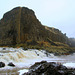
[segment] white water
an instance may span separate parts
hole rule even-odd
[[[61,59],[65,59],[68,63],[69,62],[75,63],[75,53],[68,55],[64,55],[60,56]]]
[[[75,68],[75,53],[74,53],[70,55],[64,55],[60,56],[61,59],[65,59],[66,61],[63,65],[69,68]]]
[[[18,75],[21,75],[29,71],[27,70],[29,69],[24,69],[17,72],[21,73]]]
[[[6,48],[4,51],[3,48],[0,48],[0,62],[4,62],[6,65],[6,67],[8,63],[11,62],[15,64],[17,68],[18,67],[24,67],[28,68],[33,64],[36,62],[44,60],[50,61],[54,61],[61,60],[59,59],[52,54],[50,54],[47,58],[47,54],[46,56],[45,51],[41,50],[41,51],[34,49],[30,49],[26,51],[25,51],[21,48],[16,49],[18,48]]]
[[[2,70],[12,70],[17,68],[20,69],[25,69],[23,71],[27,71],[26,68],[28,68],[36,62],[38,62],[44,60],[48,61],[49,62],[53,62],[64,63],[62,64],[68,67],[72,67],[75,66],[75,58],[73,62],[73,59],[75,55],[74,53],[72,57],[72,55],[66,56],[59,56],[61,57],[56,56],[52,55],[54,54],[48,53],[48,57],[45,53],[47,53],[43,50],[39,50],[41,51],[34,49],[30,49],[25,51],[21,48],[10,48],[6,47],[8,48],[2,48],[1,46],[0,51],[0,62],[4,62],[6,66],[2,68],[0,68],[0,72]],[[11,63],[15,64],[15,67],[9,67],[8,64],[9,62],[13,62]],[[18,71],[21,72],[22,72],[22,71]],[[70,59],[71,57],[71,61]]]

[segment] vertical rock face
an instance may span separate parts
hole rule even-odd
[[[21,15],[20,17],[21,13],[21,8],[19,7],[17,8],[16,8],[10,11],[5,14],[4,15],[2,20],[1,18],[0,25],[0,37],[1,35],[0,39],[0,43],[1,45],[12,44],[17,44],[15,43],[19,42],[20,37],[19,39],[20,30],[19,32],[20,20]]]
[[[47,39],[49,39],[53,41],[58,42],[66,43],[66,36],[63,35],[65,34],[62,34],[59,30],[51,31],[53,30],[49,28],[42,25],[38,19],[36,17],[34,11],[32,11],[32,10],[25,7],[18,7],[16,8],[15,8],[8,12],[4,14],[3,18],[0,20],[0,45],[13,45],[21,43],[24,43],[28,40],[43,41],[47,41]]]

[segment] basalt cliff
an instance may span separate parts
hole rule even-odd
[[[65,45],[63,44],[69,45],[70,41],[69,43],[68,37],[59,30],[54,28],[48,27],[41,24],[41,23],[37,18],[34,11],[26,7],[17,7],[13,9],[12,10],[4,14],[3,18],[0,20],[0,46],[8,46],[20,44],[28,44],[25,46],[30,45],[36,45],[40,46],[44,45],[49,47],[51,45],[56,46],[61,45]]]

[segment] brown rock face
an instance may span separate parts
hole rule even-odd
[[[28,40],[42,41],[46,41],[51,40],[55,42],[67,43],[67,37],[58,30],[56,29],[52,30],[52,27],[51,29],[48,27],[43,26],[36,17],[34,11],[32,11],[32,10],[25,7],[18,7],[16,8],[15,8],[8,12],[4,14],[3,18],[0,20],[0,45],[15,45],[20,43],[24,43]]]

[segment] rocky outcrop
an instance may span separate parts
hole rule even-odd
[[[3,18],[0,20],[0,45],[4,45],[2,46],[6,45],[8,46],[10,45],[14,45],[22,43],[26,43],[28,40],[43,41],[47,41],[48,43],[48,40],[51,40],[54,41],[52,42],[50,42],[54,45],[55,45],[57,44],[53,43],[54,42],[59,42],[68,44],[67,43],[67,37],[57,29],[47,27],[43,26],[40,22],[36,17],[34,11],[25,7],[18,7],[16,8],[15,8],[8,12],[4,14]]]
[[[5,67],[5,63],[4,62],[0,62],[0,68]]]
[[[15,67],[15,66],[11,61],[8,65],[8,66]]]
[[[30,67],[29,72],[22,74],[25,75],[75,75],[75,69],[68,69],[64,66],[59,64],[54,63],[56,62],[51,62],[41,61],[43,62],[38,62],[34,64],[34,65]]]

